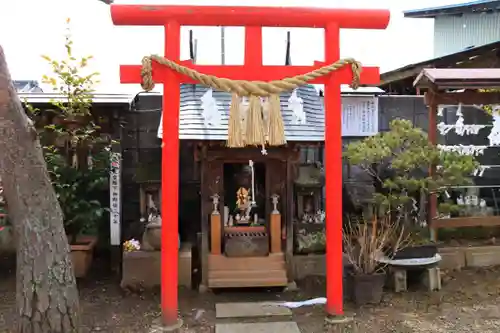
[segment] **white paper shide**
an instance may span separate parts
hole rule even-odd
[[[499,146],[500,144],[500,106],[496,105],[492,108],[492,113],[493,121],[491,133],[489,134],[488,138],[491,146]]]
[[[288,106],[289,110],[291,110],[293,114],[292,120],[292,124],[297,125],[301,125],[306,124],[306,114],[304,110],[303,101],[304,100],[297,95],[297,90],[295,89],[288,100]]]
[[[440,122],[437,126],[438,131],[441,135],[445,135],[449,133],[453,129],[456,134],[460,136],[469,135],[477,135],[481,129],[485,128],[485,125],[469,124],[465,124],[465,121],[462,110],[462,104],[459,104],[456,112],[457,120],[455,124],[445,124],[444,122]],[[438,112],[438,116],[443,116],[443,108],[441,107]]]
[[[213,96],[213,89],[208,89],[205,93],[200,99],[201,100],[202,114],[204,121],[206,127],[211,126],[220,126],[221,122],[221,112],[218,105],[216,100]]]

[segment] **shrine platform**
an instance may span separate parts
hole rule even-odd
[[[216,255],[210,254],[208,260],[208,288],[231,288],[254,287],[283,287],[287,286],[288,282],[284,253],[272,253],[267,256],[243,257],[227,257],[224,255]]]

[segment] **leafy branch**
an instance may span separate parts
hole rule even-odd
[[[455,152],[442,152],[434,145],[429,142],[427,134],[421,128],[415,128],[411,122],[406,120],[396,119],[390,123],[390,130],[348,145],[345,156],[351,164],[360,166],[379,186],[372,199],[380,212],[390,214],[408,205],[415,196],[426,195],[433,193],[442,194],[450,187],[471,184],[471,174],[479,165],[473,156],[461,155]],[[456,208],[451,205],[445,198],[442,207],[440,204],[440,212]],[[428,171],[431,166],[437,166],[433,177],[430,176]]]

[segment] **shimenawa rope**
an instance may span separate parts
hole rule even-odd
[[[156,55],[143,57],[141,74],[142,80],[141,86],[146,91],[151,91],[155,85],[152,78],[152,61],[168,67],[176,72],[187,76],[206,86],[233,94],[228,129],[228,139],[227,143],[229,147],[242,147],[246,145],[255,145],[264,146],[267,141],[270,146],[278,146],[286,143],[283,120],[281,115],[279,93],[295,89],[315,79],[329,74],[345,66],[350,65],[352,69],[353,79],[350,86],[354,89],[358,89],[360,81],[361,63],[351,58],[341,59],[333,63],[304,74],[289,78],[267,82],[259,81],[231,80],[201,73],[185,66],[176,63],[166,58]],[[262,108],[259,97],[267,97],[269,105],[269,118],[267,122],[267,132],[264,127]],[[249,96],[250,106],[243,120],[240,114],[239,106],[242,96]],[[244,135],[241,122],[246,123]]]

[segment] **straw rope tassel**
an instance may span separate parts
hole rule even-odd
[[[280,146],[286,144],[286,140],[284,130],[284,125],[281,111],[281,107],[280,96],[276,94],[272,94],[268,99],[267,103],[269,103],[269,118],[268,123],[269,127],[268,138],[268,142],[270,146]]]
[[[229,114],[228,133],[227,146],[231,148],[240,148],[244,146],[242,135],[242,128],[240,110],[240,97],[235,93],[233,93],[230,107]]]
[[[264,127],[264,123],[262,115],[262,108],[261,101],[259,97],[254,95],[249,95],[249,106],[246,117],[246,123],[245,140],[246,145],[252,146],[256,146],[265,145]]]
[[[360,63],[353,58],[340,59],[333,63],[303,74],[288,78],[268,82],[256,81],[234,80],[204,74],[163,57],[156,55],[143,57],[141,73],[142,80],[141,85],[145,91],[151,91],[155,85],[152,76],[152,60],[167,67],[180,74],[185,75],[198,82],[214,89],[244,96],[250,96],[250,106],[246,119],[246,140],[242,139],[241,123],[236,123],[234,115],[238,115],[240,111],[236,109],[236,103],[232,103],[230,115],[230,131],[227,142],[229,147],[240,147],[244,144],[262,146],[264,152],[265,136],[262,115],[262,108],[258,96],[273,99],[272,95],[278,95],[283,92],[292,90],[315,79],[329,74],[340,69],[345,66],[351,66],[353,77],[350,87],[356,90],[359,86],[362,68]],[[283,127],[283,120],[277,113],[278,108],[270,107],[270,118],[268,124],[273,123],[268,132],[268,140],[271,145],[281,145],[285,143],[284,131],[278,129]]]

